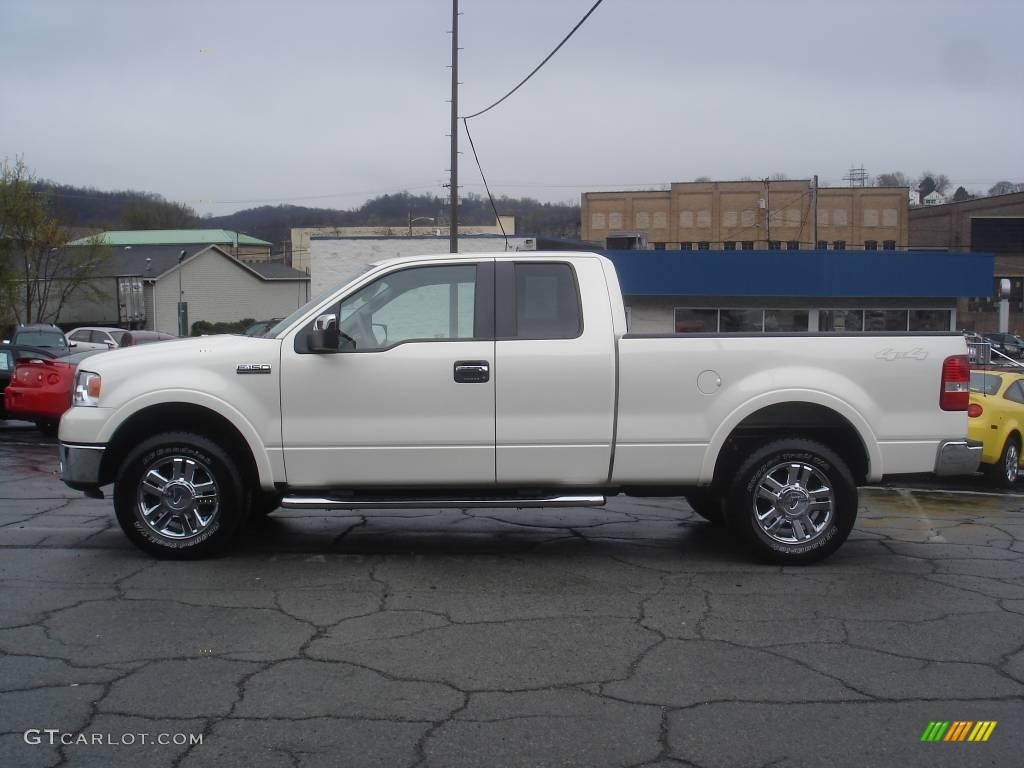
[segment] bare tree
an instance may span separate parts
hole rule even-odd
[[[693,182],[702,182],[704,183],[712,181],[711,177],[704,175],[695,178]]]
[[[103,251],[98,242],[85,246],[66,248],[67,232],[51,214],[46,195],[36,189],[35,180],[21,157],[12,164],[5,159],[0,167],[0,263],[4,271],[0,287],[0,314],[17,322],[56,322],[69,299],[77,293],[100,294],[91,282],[103,260]]]
[[[1007,194],[1024,191],[1024,184],[1007,181],[999,181],[988,190],[988,196],[991,196]]]
[[[919,179],[917,189],[920,193],[922,198],[934,191],[944,195],[951,185],[949,178],[944,174],[929,171],[925,171]]]
[[[896,172],[884,173],[877,175],[874,180],[874,186],[879,187],[913,187],[911,181],[905,173],[897,171]]]
[[[776,172],[771,175],[770,180],[775,181],[784,181],[789,179],[788,175],[782,172]]]

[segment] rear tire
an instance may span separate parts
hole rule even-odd
[[[997,487],[1007,489],[1014,488],[1019,475],[1020,454],[1021,448],[1019,439],[1015,436],[1010,436],[1005,443],[998,463],[993,465],[985,465],[984,471],[990,483]]]
[[[143,442],[125,458],[117,475],[113,497],[116,516],[123,531],[136,546],[150,554],[165,559],[196,559],[216,554],[225,548],[246,516],[246,498],[238,469],[233,461],[221,447],[204,436],[183,432],[172,432],[157,435]]]
[[[725,514],[724,510],[725,502],[723,495],[708,488],[702,488],[691,491],[685,495],[686,501],[696,514],[714,525],[725,525]]]
[[[793,438],[774,441],[759,448],[740,465],[727,500],[726,513],[729,524],[759,557],[781,565],[805,565],[820,561],[839,548],[851,532],[857,516],[858,494],[851,473],[841,458],[829,448],[815,441]]]

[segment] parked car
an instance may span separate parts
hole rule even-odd
[[[175,340],[180,338],[174,335],[155,331],[136,330],[126,332],[122,339],[120,346],[125,347],[135,346],[163,341]]]
[[[69,332],[65,335],[68,342],[76,344],[79,349],[96,349],[103,350],[119,348],[126,333],[130,333],[126,329],[103,327],[80,327]]]
[[[385,261],[298,309],[265,338],[223,334],[100,355],[79,366],[73,404],[60,424],[60,463],[63,482],[94,497],[113,482],[113,508],[122,530],[137,547],[161,557],[184,559],[211,554],[225,547],[246,520],[275,509],[362,509],[406,507],[577,507],[603,504],[609,494],[689,496],[697,513],[722,524],[764,559],[788,565],[815,563],[837,549],[852,531],[858,510],[858,486],[899,473],[971,474],[977,470],[981,447],[966,440],[969,372],[966,344],[961,334],[801,334],[696,336],[628,334],[623,300],[613,262],[593,253],[537,253],[433,255]]]
[[[970,400],[968,408],[968,437],[983,444],[981,468],[994,485],[1005,488],[1013,487],[1019,475],[1024,435],[1024,373],[1018,373],[974,370],[970,374]]]
[[[988,333],[983,335],[984,340],[990,342],[993,349],[1011,358],[1020,358],[1024,353],[1024,341],[1014,334],[1004,333]]]
[[[54,350],[59,355],[68,353],[76,344],[67,340],[59,327],[53,324],[37,323],[17,326],[10,340],[10,344],[17,346],[27,346]]]
[[[8,418],[5,407],[5,391],[12,377],[17,360],[27,356],[33,356],[43,359],[52,359],[57,357],[52,351],[33,347],[18,347],[5,342],[0,345],[0,419]]]
[[[10,417],[34,422],[41,431],[48,434],[56,434],[63,413],[70,407],[73,382],[78,363],[89,356],[100,354],[100,350],[87,350],[58,357],[48,357],[38,354],[23,354],[16,361],[12,377],[4,392],[5,408]]]

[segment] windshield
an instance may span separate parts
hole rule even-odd
[[[116,331],[112,330],[108,332],[115,343],[120,346],[126,334],[126,331]]]
[[[285,318],[264,333],[257,335],[263,338],[272,338],[276,336],[340,288],[354,281],[359,277],[374,268],[372,264],[363,266],[348,277],[316,295]]]

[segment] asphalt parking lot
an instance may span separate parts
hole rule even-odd
[[[134,550],[117,528],[109,501],[86,499],[58,482],[53,441],[26,427],[0,422],[0,760],[3,766],[672,766],[1020,766],[1024,747],[1024,495],[986,494],[976,481],[912,490],[901,487],[864,490],[858,526],[848,543],[825,564],[802,569],[758,565],[734,549],[729,535],[697,518],[681,499],[613,500],[602,510],[392,511],[364,517],[280,512],[248,529],[230,556],[197,563],[158,562]],[[988,742],[921,742],[921,736],[932,721],[996,721]]]

